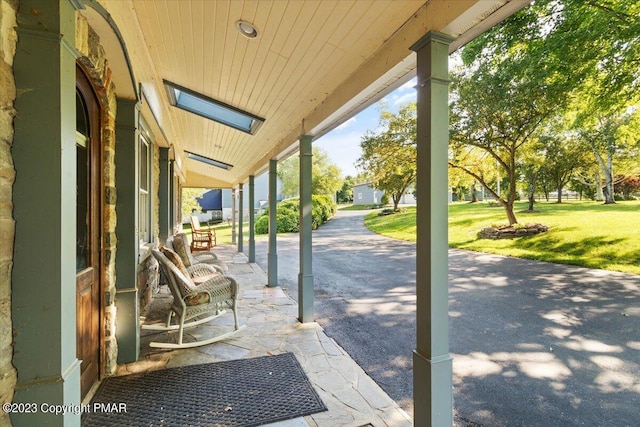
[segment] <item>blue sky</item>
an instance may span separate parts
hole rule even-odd
[[[355,164],[361,154],[360,145],[361,138],[367,130],[377,130],[379,123],[379,113],[382,104],[392,111],[396,111],[403,105],[409,102],[416,102],[415,79],[412,79],[377,103],[364,110],[335,129],[312,143],[325,150],[332,161],[341,169],[343,177],[347,175],[355,176],[357,172]]]

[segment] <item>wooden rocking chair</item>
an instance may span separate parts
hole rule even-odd
[[[165,325],[144,325],[143,329],[150,330],[167,331],[178,330],[178,336],[177,343],[159,342],[151,342],[149,346],[160,348],[191,348],[210,344],[225,339],[229,337],[245,326],[239,326],[237,312],[238,282],[232,277],[221,274],[214,275],[203,283],[196,286],[191,278],[186,275],[158,249],[151,249],[168,281],[169,288],[174,299]],[[183,343],[183,329],[203,324],[225,313],[225,307],[230,308],[234,317],[234,330],[205,340]],[[171,325],[171,320],[175,316],[179,324]]]
[[[213,246],[217,245],[215,228],[208,226],[205,228],[201,226],[198,216],[192,214],[190,220],[192,235],[191,250],[192,252],[210,250]]]

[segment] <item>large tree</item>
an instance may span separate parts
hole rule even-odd
[[[181,196],[182,204],[181,208],[182,214],[182,218],[188,218],[192,214],[194,210],[198,212],[202,209],[201,208],[197,200],[197,198],[201,197],[205,191],[209,189],[199,188],[183,188],[182,191],[182,198]]]
[[[604,180],[603,192],[605,204],[615,204],[614,190],[616,174],[614,170],[614,159],[618,158],[622,163],[623,172],[635,173],[634,169],[638,167],[637,157],[630,164],[624,165],[625,157],[635,157],[639,139],[640,115],[637,110],[629,109],[617,114],[613,112],[607,115],[594,114],[590,119],[584,119],[580,121],[579,132],[580,137],[592,151],[596,159]]]
[[[343,180],[342,187],[338,191],[336,195],[336,203],[353,203],[353,187],[356,182],[354,177],[347,175]]]
[[[450,145],[451,151],[450,166],[465,171],[483,185],[505,209],[509,224],[518,223],[513,209],[517,193],[516,185],[519,177],[517,167],[523,146],[532,140],[539,127],[557,108],[557,99],[564,90],[565,81],[549,79],[544,69],[539,66],[539,58],[525,53],[516,55],[488,50],[465,59],[465,69],[458,73],[452,73],[452,88]],[[487,175],[488,163],[497,165],[503,172],[508,184],[507,188],[499,194],[495,183],[495,173]]]
[[[639,60],[640,56],[640,3],[623,0],[538,0],[530,7],[526,8],[482,35],[464,48],[461,56],[465,67],[458,73],[453,73],[452,138],[453,154],[450,165],[466,171],[480,181],[504,206],[510,223],[517,222],[513,209],[519,173],[517,169],[524,145],[530,141],[540,125],[555,112],[563,112],[574,98],[584,93],[585,85],[591,84],[591,101],[585,111],[609,108],[627,103],[640,86]],[[489,158],[503,169],[508,179],[508,191],[500,197],[490,181],[471,165],[465,163],[469,150],[483,150]]]
[[[392,198],[394,210],[397,210],[400,199],[409,187],[415,182],[416,174],[416,119],[417,109],[415,103],[410,103],[400,108],[397,114],[387,111],[381,111],[379,131],[368,131],[362,138],[360,143],[362,154],[357,163],[358,168],[369,173],[372,179],[373,185],[383,191]]]
[[[562,126],[565,122],[559,122],[555,121],[544,129],[539,138],[538,151],[543,155],[543,160],[539,167],[539,177],[548,185],[547,189],[551,188],[557,192],[557,202],[561,204],[563,190],[573,177],[575,172],[584,164],[592,161],[592,156],[588,156],[589,153],[584,148],[575,134],[568,132],[566,127]]]
[[[312,193],[318,195],[334,195],[342,186],[342,181],[340,168],[330,159],[326,151],[316,145],[312,149]],[[278,164],[278,176],[282,183],[282,195],[285,197],[293,197],[299,195],[299,156],[292,156]]]

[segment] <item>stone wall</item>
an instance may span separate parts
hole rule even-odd
[[[117,110],[116,105],[116,89],[111,80],[111,71],[107,65],[107,59],[99,38],[83,17],[77,14],[76,25],[76,48],[83,56],[79,59],[90,76],[102,105],[102,130],[104,189],[104,209],[102,215],[104,267],[104,273],[102,280],[104,291],[104,312],[105,316],[103,326],[105,333],[104,351],[105,365],[105,374],[109,375],[115,372],[117,365],[117,343],[115,335],[115,327],[116,313],[114,296],[116,292],[115,257],[117,242],[115,230],[116,226],[116,210],[115,153],[115,123]]]
[[[141,253],[142,262],[139,264],[137,274],[137,284],[140,302],[140,312],[145,313],[152,299],[154,294],[158,292],[159,282],[159,264],[149,251],[143,254]]]
[[[12,188],[15,176],[11,150],[13,138],[13,119],[15,114],[14,105],[16,90],[12,66],[15,53],[17,36],[15,30],[16,23],[17,1],[7,0],[0,0],[0,404],[12,401],[16,379],[16,372],[12,365],[13,348],[12,343],[11,294],[11,279],[15,225],[12,215]],[[10,419],[4,412],[0,410],[0,425],[11,425]]]

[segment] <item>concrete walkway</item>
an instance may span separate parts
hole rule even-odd
[[[120,366],[117,374],[121,375],[159,369],[291,352],[295,354],[303,369],[327,407],[328,411],[297,419],[270,425],[281,427],[295,427],[314,426],[321,427],[352,426],[399,427],[412,425],[412,420],[352,359],[345,351],[326,335],[323,329],[316,323],[301,324],[297,321],[298,309],[297,304],[279,288],[266,288],[266,275],[258,265],[247,263],[246,255],[240,254],[231,246],[217,246],[214,251],[229,264],[230,272],[238,281],[241,287],[241,296],[239,300],[240,323],[247,326],[228,340],[197,348],[174,350],[151,349],[148,344],[151,340],[167,340],[167,334],[142,330],[141,355],[137,362]],[[144,320],[149,323],[160,321],[165,315],[171,297],[164,288],[155,298],[151,310]],[[185,331],[185,342],[192,336],[211,336],[216,333],[217,325],[232,325],[232,317],[229,313],[204,326]]]

